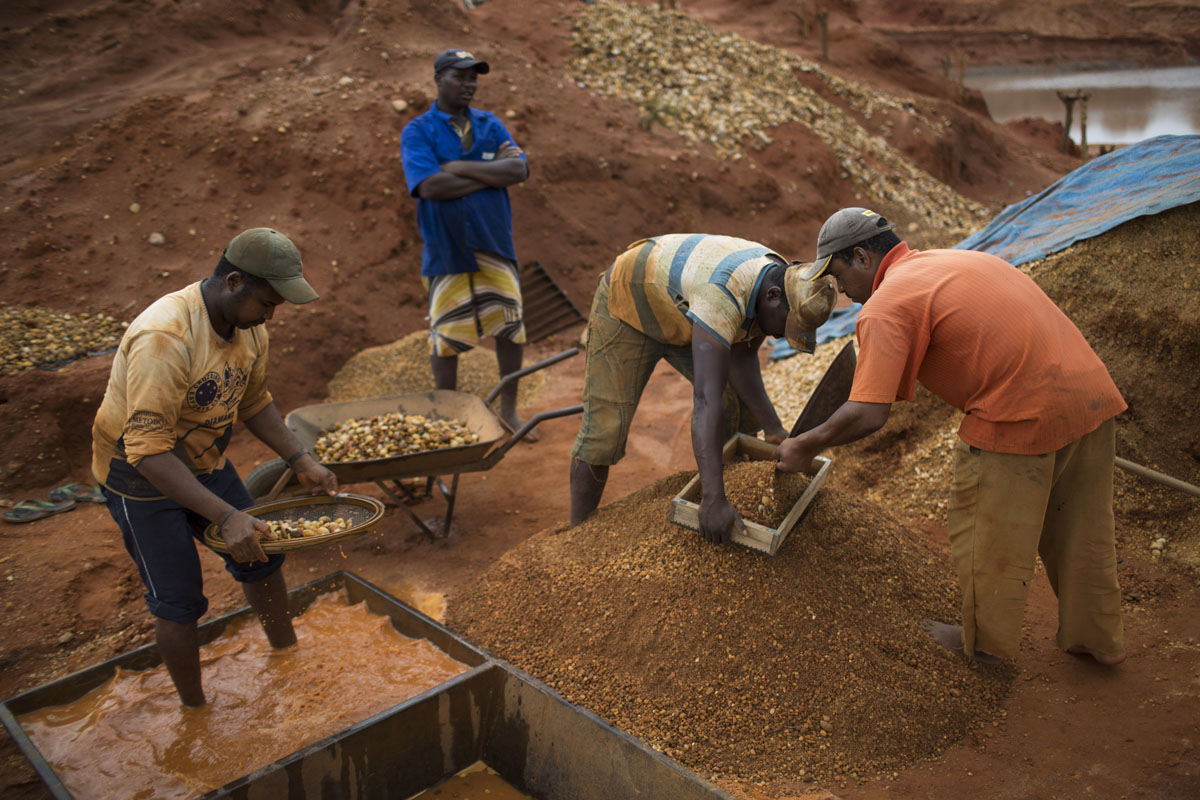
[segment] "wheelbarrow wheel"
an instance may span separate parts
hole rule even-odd
[[[286,462],[282,459],[275,459],[264,463],[253,469],[247,476],[244,481],[247,490],[256,501],[265,498],[271,491],[284,473],[288,468]],[[300,485],[293,474],[281,492],[281,496],[288,494]]]

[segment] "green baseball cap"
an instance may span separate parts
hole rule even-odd
[[[301,258],[298,250],[288,238],[276,230],[263,227],[246,230],[232,239],[225,250],[225,258],[239,270],[266,280],[283,299],[294,304],[303,304],[316,300],[319,296],[303,276]]]
[[[825,272],[833,255],[838,252],[867,240],[882,232],[892,230],[895,226],[872,210],[858,207],[840,209],[828,218],[819,232],[816,257],[804,274],[805,280],[814,280]]]

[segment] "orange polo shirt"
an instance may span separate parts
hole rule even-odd
[[[1048,454],[1092,431],[1127,407],[1107,370],[1076,327],[1031,278],[994,255],[966,250],[915,251],[902,242],[887,254],[878,268],[871,298],[864,304],[855,329],[860,348],[851,401],[886,403],[912,399],[916,379],[945,401],[966,413],[958,435],[970,445],[996,453]]]

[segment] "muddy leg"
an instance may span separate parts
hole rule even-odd
[[[571,463],[570,476],[571,511],[570,526],[575,527],[583,522],[599,504],[606,484],[609,470],[609,466],[594,466],[574,458]]]
[[[521,369],[523,357],[523,345],[501,338],[495,338],[496,352],[500,378]],[[500,418],[515,431],[525,423],[516,412],[519,381],[512,381],[500,392]],[[535,442],[540,438],[537,430],[533,429],[526,434],[524,441]]]
[[[179,623],[156,616],[156,631],[157,647],[182,703],[187,706],[195,707],[205,705],[206,699],[202,688],[197,629],[197,623]]]
[[[242,583],[242,588],[247,600],[258,616],[269,641],[274,648],[285,648],[297,642],[289,612],[286,582],[281,568],[260,581]]]

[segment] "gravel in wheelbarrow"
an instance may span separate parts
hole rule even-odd
[[[283,553],[326,546],[359,536],[375,528],[383,518],[385,507],[383,503],[373,498],[354,494],[343,493],[333,496],[308,496],[270,502],[243,509],[245,513],[267,522],[276,521],[320,521],[322,517],[343,519],[350,523],[349,527],[328,533],[296,538],[259,540],[265,553]],[[217,523],[212,523],[204,531],[203,542],[217,552],[227,552],[227,547],[218,530]]]

